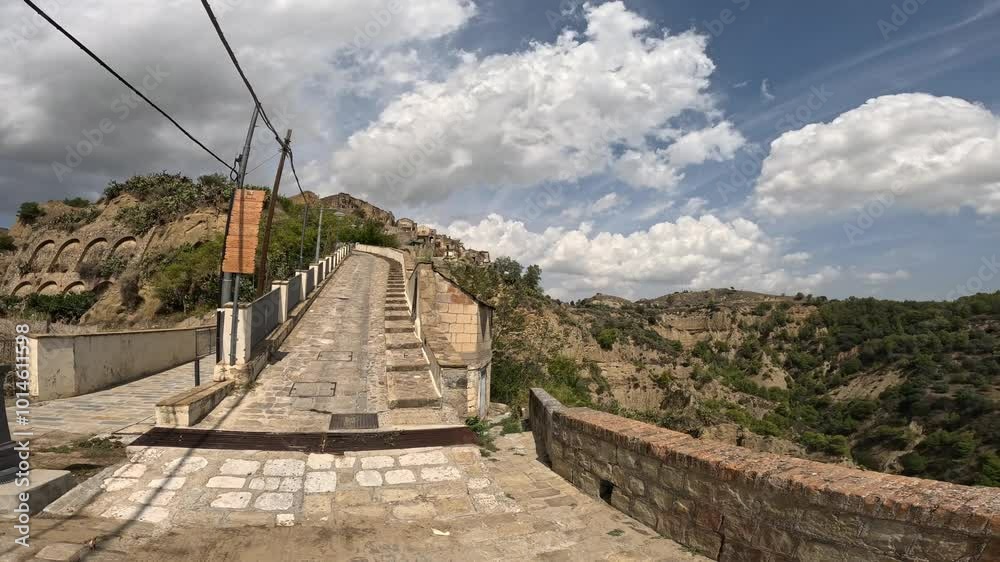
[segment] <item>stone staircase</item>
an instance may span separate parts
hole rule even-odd
[[[441,394],[432,378],[429,364],[423,352],[420,340],[416,337],[414,324],[411,319],[405,295],[405,281],[400,263],[389,259],[390,266],[385,305],[386,369],[388,399],[390,409],[408,408],[440,408],[442,404]]]

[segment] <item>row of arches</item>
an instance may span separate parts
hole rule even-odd
[[[44,240],[36,246],[27,263],[27,270],[31,272],[66,272],[77,269],[89,259],[95,260],[103,258],[109,258],[116,255],[131,255],[137,247],[137,242],[134,236],[125,236],[118,239],[111,245],[105,237],[97,237],[83,245],[79,239],[73,238],[64,241],[57,246],[56,242],[52,239]]]
[[[87,291],[102,292],[111,285],[111,281],[105,280],[99,281],[88,286],[84,281],[73,281],[60,288],[56,281],[49,280],[41,282],[37,285],[31,282],[23,282],[17,285],[13,290],[12,295],[22,297],[37,293],[44,295],[71,294],[81,293]]]

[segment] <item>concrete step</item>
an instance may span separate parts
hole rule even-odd
[[[385,312],[394,312],[409,313],[409,308],[405,306],[397,305],[393,305],[387,304],[385,308]]]
[[[401,321],[410,320],[410,315],[392,315],[388,314],[384,317],[386,321]]]
[[[400,326],[392,327],[388,326],[384,329],[386,334],[394,334],[413,333],[414,330],[412,326]]]
[[[402,372],[387,372],[389,409],[412,408],[428,408],[432,407],[439,408],[441,404],[441,397],[435,388],[429,371],[425,369]]]
[[[386,354],[386,369],[392,371],[400,371],[416,369],[427,368],[428,365],[421,347],[415,348],[387,349]]]

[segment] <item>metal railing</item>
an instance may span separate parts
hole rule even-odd
[[[214,353],[218,359],[218,335],[216,326],[208,326],[194,330],[194,378],[195,386],[201,385],[201,360],[202,356]]]

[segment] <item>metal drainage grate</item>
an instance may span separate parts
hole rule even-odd
[[[289,396],[296,397],[307,397],[311,398],[318,397],[334,397],[336,389],[336,382],[300,382],[294,382],[290,391]]]
[[[329,427],[330,430],[378,429],[378,418],[377,414],[371,413],[358,413],[356,414],[332,414]]]
[[[320,361],[338,361],[349,362],[353,360],[353,352],[347,351],[324,351],[318,353],[317,360]]]

